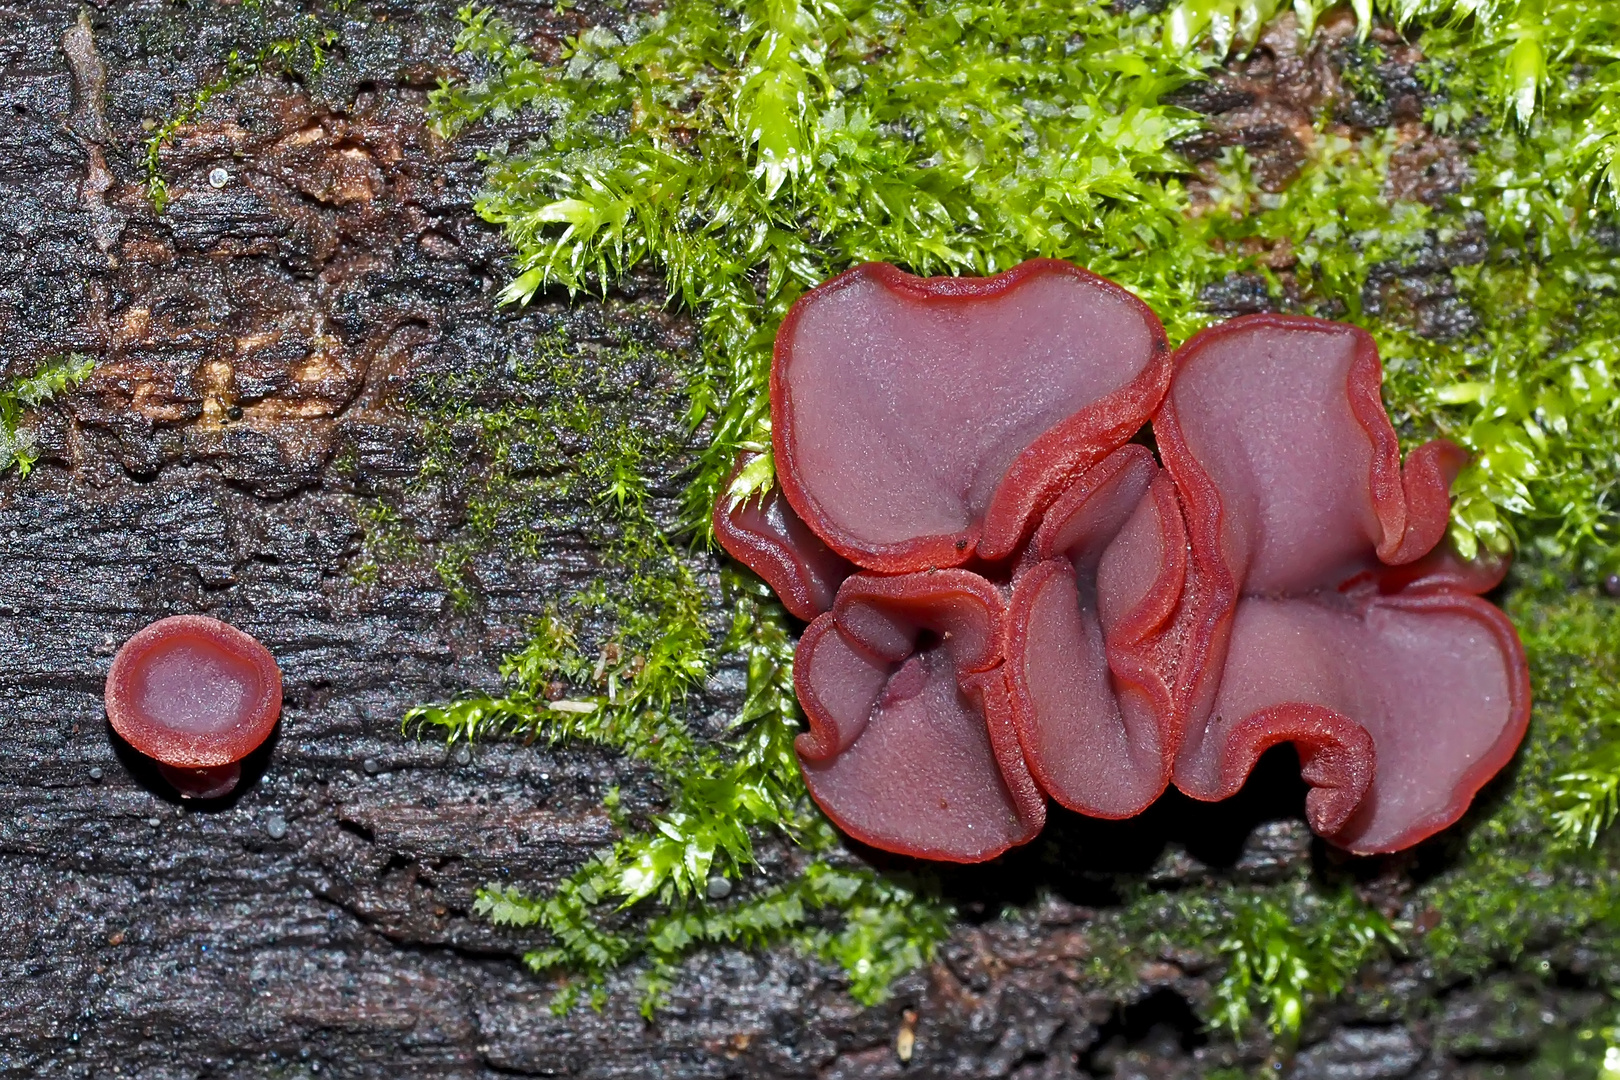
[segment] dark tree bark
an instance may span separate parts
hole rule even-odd
[[[601,1012],[549,1013],[551,990],[517,960],[533,938],[496,929],[469,914],[473,889],[489,880],[553,883],[613,836],[599,799],[608,783],[644,790],[647,778],[604,752],[493,742],[460,756],[400,732],[407,707],[498,682],[494,666],[546,604],[597,573],[590,541],[558,514],[543,561],[481,555],[479,606],[460,614],[429,568],[399,569],[364,587],[352,579],[366,497],[416,475],[422,442],[400,394],[436,374],[473,372],[497,396],[506,357],[560,326],[575,344],[630,334],[671,349],[691,348],[690,326],[659,311],[656,282],[599,303],[498,312],[506,247],[474,214],[480,133],[446,146],[426,129],[425,93],[452,64],[453,2],[354,4],[324,70],[304,82],[273,71],[245,80],[178,129],[162,158],[172,203],[158,216],[144,188],[144,141],[239,48],[252,48],[256,10],[225,4],[16,2],[0,6],[0,363],[15,377],[49,355],[79,350],[98,361],[89,383],[36,418],[44,459],[31,477],[0,479],[0,1070],[11,1076],[875,1076],[901,1073],[896,1033],[914,1027],[916,1076],[1194,1076],[1217,1060],[1188,1003],[1207,997],[1212,973],[1166,960],[1142,970],[1134,994],[1110,996],[1086,975],[1088,909],[1048,900],[1019,920],[964,923],[934,966],[905,980],[883,1008],[853,1006],[834,968],[790,953],[713,952],[690,963],[667,1008],[646,1024],[624,986]],[[287,693],[283,723],[236,798],[201,809],[180,803],[107,728],[100,689],[115,646],[148,621],[179,610],[215,613],[261,638],[283,663]],[[1296,804],[1257,829],[1271,806],[1238,810],[1200,858],[1168,810],[1136,834],[1108,834],[1164,888],[1221,874],[1266,878],[1312,857]],[[1382,1018],[1346,1010],[1318,1021],[1295,1076],[1451,1075],[1453,1062],[1412,1008]],[[1299,165],[1288,128],[1313,106],[1276,91],[1275,75],[1237,75],[1194,104],[1218,115],[1211,140],[1249,144],[1278,185]],[[956,886],[968,914],[1033,895],[1031,882],[967,875]],[[1502,1029],[1487,986],[1438,1007],[1458,1031]],[[549,21],[558,34],[607,13],[514,3],[506,13],[532,34]],[[1374,972],[1408,1003],[1429,993],[1412,971]],[[703,704],[717,716],[735,708],[737,678],[722,675]],[[1545,1004],[1565,1015],[1593,1004],[1574,991]],[[680,484],[669,475],[656,493],[667,517]]]

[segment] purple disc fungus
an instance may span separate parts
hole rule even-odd
[[[1046,792],[1068,808],[1103,818],[1125,818],[1141,812],[1163,792],[1169,781],[1168,753],[1175,735],[1163,647],[1165,626],[1181,596],[1186,568],[1184,533],[1173,484],[1145,447],[1133,443],[1116,451],[1072,486],[1048,511],[1014,580],[1007,627],[1008,679],[1016,727],[1030,769]]]
[[[1013,731],[1002,666],[1001,628],[1006,605],[1000,589],[971,571],[955,568],[899,576],[856,575],[845,580],[832,609],[812,622],[801,641],[795,668],[796,688],[811,728],[796,741],[807,785],[818,802],[846,832],[871,846],[944,861],[977,862],[1032,839],[1045,822],[1045,803],[1026,766]]]
[[[762,492],[735,500],[723,494],[714,508],[713,525],[718,542],[729,554],[755,571],[771,587],[789,612],[807,622],[831,607],[840,584],[855,568],[830,548],[805,523],[782,496],[781,489],[774,485]],[[741,454],[731,476],[735,478],[758,454]]]
[[[270,652],[252,636],[223,622],[200,615],[178,615],[156,621],[132,636],[116,654],[106,680],[105,705],[113,729],[137,751],[156,760],[163,775],[184,797],[215,798],[231,792],[240,780],[240,761],[263,743],[276,723],[282,704],[281,674]]]
[[[1481,786],[1507,762],[1524,735],[1530,707],[1526,661],[1516,634],[1503,612],[1475,596],[1497,584],[1505,563],[1461,573],[1444,557],[1450,483],[1466,459],[1458,446],[1435,440],[1411,451],[1403,469],[1396,437],[1380,397],[1381,369],[1373,340],[1360,328],[1313,319],[1260,314],[1236,319],[1194,336],[1180,351],[1172,389],[1154,425],[1162,455],[1183,497],[1190,547],[1187,631],[1184,640],[1180,747],[1174,761],[1174,783],[1196,799],[1220,799],[1236,792],[1262,751],[1282,741],[1295,743],[1310,791],[1305,809],[1312,828],[1340,846],[1361,854],[1409,847],[1459,818]]]
[[[1510,621],[1480,597],[1503,579],[1506,560],[1463,561],[1446,544],[1450,484],[1467,460],[1458,446],[1435,440],[1402,457],[1380,395],[1381,367],[1372,338],[1358,328],[1311,318],[1257,315],[1214,326],[1170,355],[1157,316],[1121,288],[1065,263],[1039,259],[988,279],[918,279],[886,265],[861,266],[804,295],[778,334],[772,376],[773,445],[779,487],[714,511],[720,543],[774,587],[791,613],[810,621],[795,659],[795,685],[810,725],[797,747],[812,797],[851,836],[890,852],[977,862],[1033,837],[1045,820],[1045,797],[1097,818],[1132,817],[1172,785],[1198,800],[1235,794],[1264,750],[1287,741],[1299,752],[1309,824],[1334,844],[1360,854],[1404,849],[1454,822],[1522,741],[1530,704],[1526,659]]]
[[[786,318],[776,340],[771,383],[773,447],[780,485],[793,509],[832,550],[862,568],[889,574],[1010,557],[1038,516],[1067,483],[1132,437],[1157,407],[1169,379],[1171,359],[1163,327],[1149,307],[1115,284],[1060,260],[1033,260],[989,278],[917,278],[884,263],[859,266],[800,297]]]

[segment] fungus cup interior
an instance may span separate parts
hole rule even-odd
[[[780,484],[794,510],[834,551],[865,569],[894,573],[961,565],[976,555],[993,561],[1009,557],[1060,488],[1127,440],[1142,426],[1162,397],[1169,375],[1169,349],[1161,323],[1144,303],[1113,283],[1059,260],[1034,260],[990,278],[918,278],[884,264],[865,264],[809,292],[793,306],[777,337],[772,376],[772,438]]]
[[[965,569],[895,576],[856,575],[844,582],[834,608],[811,624],[801,642],[795,682],[811,728],[797,740],[806,780],[813,796],[848,833],[874,846],[933,859],[978,862],[1032,838],[1045,822],[1044,801],[1030,777],[1011,730],[1001,663],[1000,628],[1005,608],[1000,589]]]
[[[1140,812],[1170,784],[1207,801],[1235,794],[1265,749],[1289,741],[1299,750],[1310,825],[1338,846],[1369,854],[1406,848],[1454,822],[1522,740],[1529,713],[1528,667],[1511,622],[1479,596],[1502,580],[1506,560],[1466,563],[1446,546],[1450,484],[1466,460],[1459,447],[1437,440],[1402,456],[1380,397],[1381,365],[1364,330],[1311,318],[1253,315],[1210,328],[1167,357],[1157,317],[1122,289],[1068,265],[1041,259],[990,279],[918,279],[887,266],[862,266],[801,297],[779,333],[771,387],[778,488],[715,508],[722,546],[769,581],[794,615],[811,620],[796,657],[794,679],[811,728],[797,744],[809,791],[833,820],[864,843],[913,856],[977,862],[1036,835],[1048,796],[1087,815],[1121,818]],[[1132,442],[1150,421],[1158,453]]]
[[[1050,508],[1030,548],[1031,565],[1015,578],[1008,618],[1007,675],[1016,730],[1031,770],[1045,791],[1069,808],[1100,817],[1121,819],[1141,812],[1165,790],[1169,777],[1165,754],[1171,735],[1161,660],[1150,650],[1182,586],[1184,539],[1172,485],[1146,448],[1131,444],[1111,455],[1082,478]]]
[[[228,793],[240,779],[240,761],[265,741],[276,723],[282,704],[281,673],[269,651],[253,637],[225,623],[204,616],[184,615],[161,619],[136,634],[117,652],[107,678],[105,697],[108,716],[115,731],[139,752],[156,760],[165,778],[187,797],[210,798]]]
[[[1393,429],[1379,397],[1381,371],[1373,340],[1357,327],[1267,314],[1233,320],[1196,336],[1178,353],[1177,374],[1155,427],[1164,461],[1183,494],[1191,548],[1191,574],[1204,585],[1190,600],[1182,737],[1174,768],[1176,786],[1197,798],[1218,799],[1236,792],[1263,750],[1284,740],[1296,744],[1308,783],[1307,816],[1315,830],[1354,852],[1372,853],[1402,849],[1458,819],[1480,787],[1505,764],[1523,736],[1530,708],[1524,655],[1511,625],[1499,610],[1472,595],[1494,585],[1504,565],[1466,573],[1440,548],[1449,515],[1448,486],[1463,462],[1460,449],[1434,441],[1412,451],[1403,467]]]

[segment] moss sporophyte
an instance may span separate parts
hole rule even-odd
[[[1375,336],[1387,369],[1384,396],[1405,449],[1444,434],[1473,454],[1455,489],[1450,533],[1462,552],[1519,549],[1505,601],[1528,650],[1538,709],[1512,770],[1436,847],[1435,868],[1390,892],[1303,866],[1273,885],[1193,885],[1172,896],[1127,873],[1092,924],[1098,984],[1125,983],[1144,961],[1185,949],[1225,968],[1204,1018],[1239,1032],[1259,1023],[1286,1041],[1299,1033],[1310,1006],[1347,991],[1358,968],[1378,958],[1420,960],[1439,980],[1516,964],[1544,977],[1547,947],[1580,935],[1589,971],[1620,970],[1612,822],[1620,783],[1620,718],[1614,701],[1620,610],[1592,584],[1620,569],[1616,514],[1620,246],[1613,169],[1620,128],[1620,8],[1572,1],[1359,0],[1347,14],[1312,0],[1188,0],[1160,13],[1073,2],[673,2],[658,13],[583,31],[547,62],[490,12],[464,9],[458,47],[466,74],[432,93],[433,120],[444,136],[528,111],[545,117],[544,135],[489,157],[479,213],[504,229],[516,253],[505,301],[522,305],[545,289],[602,293],[635,268],[656,270],[698,333],[695,355],[654,358],[691,435],[594,439],[537,489],[514,471],[492,470],[482,511],[492,519],[565,484],[600,508],[605,581],[559,604],[504,668],[510,692],[420,708],[408,720],[458,740],[499,733],[599,742],[647,762],[669,802],[649,819],[620,815],[621,839],[544,896],[508,884],[481,894],[484,915],[550,931],[531,966],[573,976],[557,1005],[600,995],[615,969],[637,970],[651,1010],[683,955],[711,944],[792,942],[843,965],[858,999],[879,1000],[893,975],[928,959],[952,923],[946,891],[854,864],[805,798],[790,742],[800,723],[790,684],[791,625],[755,582],[728,575],[729,630],[709,626],[698,556],[679,538],[707,539],[708,512],[740,449],[766,449],[771,342],[787,308],[802,291],[860,261],[883,260],[920,274],[996,272],[1035,256],[1063,257],[1119,281],[1162,313],[1173,342],[1209,323],[1218,297],[1245,288],[1263,305],[1353,321]],[[1239,147],[1189,160],[1212,121],[1178,103],[1265,38],[1269,48],[1340,58],[1293,166],[1281,182]],[[582,398],[463,416],[451,386],[423,415],[472,422],[497,464],[508,446],[546,454],[609,417]],[[723,740],[698,738],[685,723],[690,698],[725,655],[746,663],[746,704]],[[1383,128],[1352,123],[1355,103],[1377,103],[1399,45],[1424,119]],[[645,476],[694,446],[680,523],[652,514]],[[711,901],[711,878],[739,879],[763,845],[786,846],[793,871],[764,886]],[[1444,292],[1455,318],[1436,330],[1386,286],[1406,274]],[[1455,162],[1452,188],[1418,195],[1403,171],[1426,154]],[[734,496],[769,485],[770,458],[760,455]],[[559,378],[573,369],[566,349],[547,348],[538,362]],[[417,542],[397,520],[379,536],[404,551]],[[458,578],[456,551],[436,551],[449,578]],[[474,520],[464,551],[491,541]]]

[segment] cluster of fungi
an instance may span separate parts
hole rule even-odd
[[[990,278],[917,278],[884,264],[862,265],[804,295],[778,334],[770,385],[776,486],[742,499],[723,494],[714,514],[720,544],[773,587],[790,613],[808,622],[795,657],[795,686],[809,726],[796,743],[808,790],[833,821],[862,843],[911,856],[962,862],[988,860],[1040,832],[1049,798],[1086,815],[1118,819],[1139,814],[1171,785],[1201,801],[1234,795],[1268,747],[1293,743],[1307,784],[1306,817],[1319,836],[1356,854],[1399,851],[1452,824],[1516,749],[1529,719],[1528,673],[1521,644],[1504,613],[1479,597],[1503,579],[1505,560],[1462,561],[1446,541],[1450,485],[1466,457],[1454,444],[1434,440],[1402,456],[1380,396],[1381,366],[1372,338],[1357,327],[1305,317],[1253,315],[1204,330],[1172,353],[1154,311],[1119,286],[1061,260],[1036,260]]]

